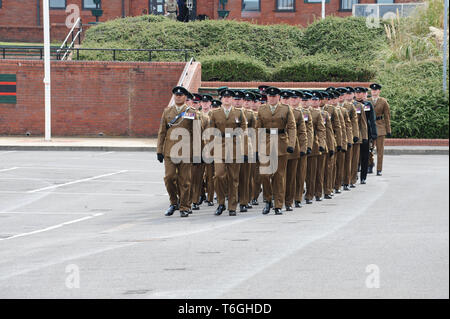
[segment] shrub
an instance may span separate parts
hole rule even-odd
[[[367,66],[345,58],[337,58],[327,54],[317,54],[313,56],[305,56],[299,59],[290,61],[282,64],[273,72],[273,80],[278,81],[292,81],[296,82],[309,81],[363,81],[370,81],[375,75],[374,69]]]
[[[200,57],[199,59],[202,64],[202,80],[207,81],[262,81],[266,80],[269,76],[267,68],[262,62],[241,54],[230,54],[228,55],[221,55]]]

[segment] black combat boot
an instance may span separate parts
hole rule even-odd
[[[172,216],[175,211],[178,210],[178,205],[170,205],[170,206],[166,212],[165,211],[165,216]]]
[[[377,170],[377,176],[382,176],[382,171],[381,170]]]
[[[240,205],[240,212],[247,212],[247,208],[246,205]]]
[[[188,217],[189,216],[189,212],[187,211],[180,211],[180,217]]]
[[[272,207],[272,202],[266,202],[265,206],[262,212],[263,215],[264,213],[264,215],[269,213]]]
[[[216,210],[215,215],[218,216],[222,214],[226,209],[225,205],[219,205],[217,209]]]
[[[286,211],[293,211],[292,206],[290,205],[286,205]]]
[[[283,214],[281,208],[276,208],[274,209],[275,215],[282,215]]]
[[[256,206],[260,204],[258,203],[257,199],[253,199],[251,203],[253,204],[251,205],[256,205]]]
[[[229,216],[236,216],[236,211],[234,210],[230,210],[229,212]]]
[[[315,197],[316,201],[322,201],[321,197],[319,196],[317,196]]]
[[[325,194],[324,198],[327,199],[332,199],[332,196],[329,194]]]
[[[301,202],[299,201],[295,201],[295,207],[297,208],[301,208],[302,206]]]

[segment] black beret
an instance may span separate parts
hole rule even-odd
[[[311,99],[313,97],[312,94],[304,91],[303,92],[302,100],[306,101],[307,100]]]
[[[352,93],[355,92],[353,87],[349,86],[347,87],[346,88],[348,92],[348,93]]]
[[[213,108],[217,108],[221,106],[222,104],[223,103],[219,100],[214,100],[216,99],[212,100],[211,105]]]
[[[312,99],[315,100],[319,99],[323,99],[323,98],[322,94],[318,91],[313,91],[312,94]]]
[[[234,98],[237,99],[243,99],[245,96],[244,92],[240,90],[235,90],[234,93],[235,93]]]
[[[227,97],[234,96],[234,91],[227,88],[228,89],[224,89],[219,92],[220,96],[223,97]]]
[[[383,87],[381,85],[376,83],[372,83],[371,85],[370,83],[370,88],[373,90],[379,90]]]
[[[202,101],[206,101],[204,102],[208,101],[212,101],[213,99],[211,95],[203,95],[202,97]]]
[[[172,91],[173,94],[184,95],[188,95],[189,91],[183,87],[181,86],[177,86],[173,88]]]
[[[293,97],[297,97],[301,98],[303,97],[303,93],[302,92],[297,90],[293,90],[292,93],[293,93]]]
[[[291,91],[287,90],[283,90],[282,92],[281,90],[280,96],[284,98],[289,98],[293,96],[293,93]]]
[[[336,90],[336,88],[331,86],[325,89],[327,90],[325,91]]]
[[[270,86],[265,85],[261,85],[259,86],[258,87],[259,91],[265,92],[264,91]]]
[[[193,97],[193,101],[198,102],[200,102],[203,98],[203,96],[202,95],[197,93],[193,93],[194,99]]]
[[[188,91],[187,90],[187,94],[186,95],[188,100],[193,100],[194,99],[194,95]]]
[[[347,88],[343,87],[339,87],[335,90],[338,92],[342,94],[345,94],[349,92],[349,90]]]
[[[251,101],[255,99],[255,94],[251,92],[247,91],[248,92],[245,92],[244,96],[244,100]]]
[[[355,93],[364,93],[365,91],[366,90],[362,87],[355,87],[354,90]]]
[[[269,87],[265,89],[265,93],[270,96],[272,96],[279,95],[281,92],[281,90],[275,87]]]

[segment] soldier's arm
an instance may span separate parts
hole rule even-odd
[[[364,140],[368,140],[368,125],[366,117],[364,113],[365,113],[363,107],[361,107],[362,111],[361,112],[361,129],[362,139]]]
[[[160,125],[158,133],[157,148],[157,153],[159,153],[163,154],[163,150],[167,131],[166,111],[167,110],[164,110],[160,121]]]
[[[316,128],[317,132],[316,134],[318,137],[319,142],[319,146],[323,147],[325,150],[326,146],[326,128],[323,120],[320,114],[316,118]]]
[[[248,156],[248,149],[249,145],[248,136],[248,126],[247,122],[248,122],[244,112],[241,109],[241,128],[244,134],[241,137],[241,145],[243,141],[243,144],[244,150],[243,154],[247,156]]]
[[[358,117],[356,111],[356,109],[354,105],[351,105],[351,109],[349,113],[351,116],[351,122],[353,137],[359,137],[359,128]]]
[[[289,106],[287,116],[287,121],[286,126],[288,133],[289,144],[287,145],[290,147],[295,148],[296,138],[297,137],[296,126],[292,109]]]
[[[299,124],[297,130],[297,135],[300,147],[300,152],[306,153],[308,145],[308,136],[307,129],[303,116],[303,114],[302,111],[299,117]]]
[[[308,116],[307,129],[308,139],[308,143],[307,147],[312,149],[313,148],[314,138],[314,127],[312,117],[310,112],[308,110],[307,112]]]
[[[325,113],[326,118],[327,120],[326,125],[327,135],[326,139],[327,147],[327,151],[334,150],[334,146],[335,142],[334,133],[332,126],[331,119],[329,115],[329,113]]]
[[[339,115],[337,109],[333,108],[333,113],[332,118],[333,118],[332,122],[334,131],[336,135],[335,139],[337,144],[337,146],[342,146],[344,142],[343,139],[341,125],[339,118]]]
[[[386,131],[387,134],[391,134],[391,130],[390,115],[390,107],[387,101],[388,100],[385,100],[384,109],[384,116]]]

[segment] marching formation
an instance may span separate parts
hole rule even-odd
[[[193,94],[183,87],[177,86],[172,90],[174,103],[163,111],[158,135],[157,158],[165,167],[164,181],[170,200],[170,206],[164,215],[171,216],[178,209],[181,217],[187,217],[204,202],[213,207],[216,198],[218,206],[214,215],[221,215],[227,208],[230,216],[236,216],[237,206],[242,213],[258,205],[261,192],[264,200],[262,214],[268,214],[273,210],[276,215],[281,215],[283,207],[288,211],[302,207],[303,203],[312,204],[314,200],[332,199],[335,195],[356,187],[359,175],[360,184],[366,184],[367,175],[373,172],[374,164],[373,149],[377,148],[377,176],[382,174],[384,139],[391,134],[389,105],[385,98],[380,97],[381,85],[373,83],[369,89],[362,87],[330,87],[325,90],[283,90],[273,87],[261,86],[253,90],[234,90],[224,87],[218,89],[219,99],[215,99],[210,95]],[[201,134],[201,150],[195,151],[194,137],[197,131],[205,133],[213,129],[214,135]],[[209,145],[213,145],[214,161],[205,160]],[[177,128],[188,132],[187,143],[181,143],[183,139]],[[266,161],[268,153],[275,154],[275,160]],[[230,134],[238,129],[244,133]],[[187,146],[189,155],[182,154]],[[275,152],[270,150],[276,144]]]

